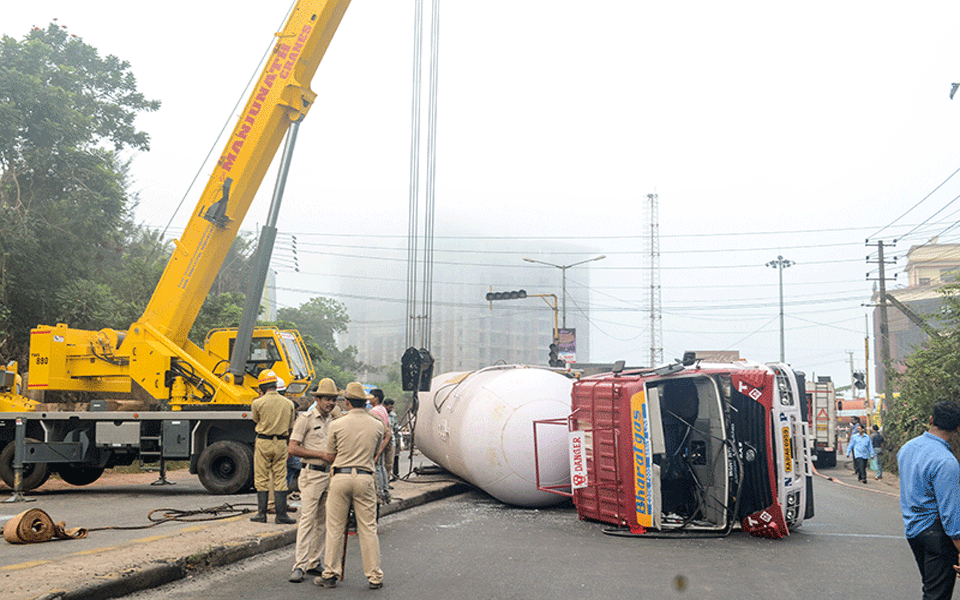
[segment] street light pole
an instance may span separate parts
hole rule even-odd
[[[792,266],[795,262],[785,259],[780,254],[776,260],[767,262],[766,267],[777,268],[779,273],[779,304],[780,312],[779,316],[780,320],[780,362],[785,362],[785,346],[784,323],[783,277],[783,269]]]
[[[567,265],[559,265],[539,260],[528,258],[523,258],[523,260],[527,262],[540,264],[557,268],[562,271],[562,328],[566,329],[566,269],[589,262],[600,260],[606,258],[604,254],[599,256],[595,257]]]

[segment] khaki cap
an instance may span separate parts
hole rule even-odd
[[[329,378],[323,378],[319,383],[317,389],[311,392],[312,395],[317,396],[331,396],[335,397],[340,394],[340,390],[338,390],[334,381]]]
[[[361,383],[357,382],[351,382],[346,387],[344,395],[347,400],[369,400],[374,397],[366,393]]]

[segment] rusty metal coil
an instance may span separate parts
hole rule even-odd
[[[46,512],[38,508],[33,508],[16,515],[7,522],[3,532],[4,538],[8,543],[15,544],[37,543],[49,541],[54,538],[67,539],[81,539],[87,537],[88,531],[84,528],[76,528],[66,529],[64,522],[54,522]]]

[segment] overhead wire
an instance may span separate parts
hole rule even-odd
[[[955,171],[950,174],[947,178],[938,185],[930,192],[906,211],[885,226],[881,228],[872,235],[867,238],[868,240],[879,236],[882,232],[891,227],[902,218],[911,212],[930,197],[942,187],[960,171],[960,166]],[[907,234],[899,237],[905,237]]]
[[[900,237],[906,237],[910,235],[920,227],[930,221],[931,219],[939,214],[959,199],[960,199],[960,195],[953,197],[953,199],[942,207],[932,215],[909,231]]]

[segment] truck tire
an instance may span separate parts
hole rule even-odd
[[[251,465],[249,476],[241,492],[246,492],[254,490],[254,480],[253,461],[254,451],[253,447],[248,444],[241,444],[241,446],[247,455],[249,464]]]
[[[25,463],[23,468],[22,491],[29,491],[38,488],[46,482],[50,475],[50,471],[47,463]],[[13,489],[14,485],[14,476],[15,442],[9,442],[0,453],[0,477],[6,485]],[[34,442],[39,442],[36,440],[28,438],[27,441]]]
[[[102,467],[95,467],[73,463],[57,465],[56,471],[62,480],[71,485],[78,486],[83,486],[91,484],[100,478],[105,469]]]
[[[197,472],[201,483],[210,493],[220,495],[239,493],[244,489],[252,475],[252,464],[251,455],[243,443],[229,440],[216,442],[207,447],[201,454],[198,461]]]

